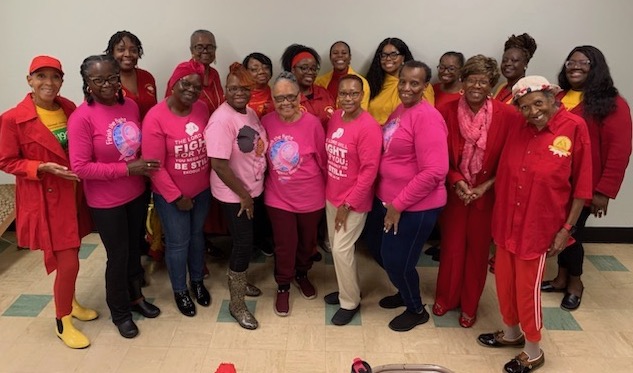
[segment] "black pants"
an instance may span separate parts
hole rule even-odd
[[[237,215],[240,209],[240,203],[227,203],[220,201],[220,204],[225,215],[232,238],[232,250],[229,262],[229,269],[235,272],[242,272],[247,271],[255,243],[265,241],[266,214],[265,207],[263,203],[263,196],[254,197],[254,216],[252,220],[248,219],[247,215],[244,211],[239,218]]]
[[[584,234],[584,230],[586,222],[591,213],[589,207],[583,207],[583,208],[576,224],[576,231],[573,236],[575,243],[574,243],[563,250],[558,256],[558,263],[559,267],[567,269],[570,276],[581,276],[583,272],[584,250],[582,242]]]
[[[111,313],[113,323],[118,325],[132,318],[130,307],[131,302],[142,295],[140,291],[140,286],[143,275],[143,271],[140,261],[140,246],[142,230],[147,207],[145,193],[121,206],[110,208],[91,208],[94,221],[107,253],[107,260],[105,277],[106,289],[106,300]]]

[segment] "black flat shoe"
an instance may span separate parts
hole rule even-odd
[[[566,290],[566,288],[557,288],[552,285],[553,281],[552,280],[548,280],[542,282],[540,287],[542,292],[565,292]]]
[[[132,319],[129,319],[118,325],[117,326],[119,332],[122,337],[127,338],[132,338],[136,337],[139,333],[139,329],[138,328]]]
[[[417,326],[425,323],[429,321],[430,316],[424,308],[420,314],[406,310],[400,315],[394,318],[389,324],[389,328],[395,331],[400,332],[405,332],[410,330]]]
[[[563,298],[561,304],[561,308],[568,311],[572,311],[577,309],[580,306],[582,297],[582,292],[580,296],[577,296],[568,292],[567,292]]]
[[[492,333],[479,334],[477,340],[480,344],[486,347],[498,348],[507,347],[524,347],[525,343],[525,339],[523,335],[515,340],[508,340],[504,339],[504,334],[502,330]]]
[[[205,287],[203,281],[191,281],[191,291],[196,299],[197,303],[205,307],[209,306],[211,302],[211,296],[209,292]]]
[[[327,294],[324,298],[325,303],[331,305],[337,305],[340,303],[339,300],[339,292],[337,291],[338,292],[334,292]]]
[[[350,310],[339,308],[333,316],[331,320],[332,324],[339,326],[347,325],[351,322],[355,315],[360,309],[360,304],[354,309]]]
[[[159,308],[148,302],[143,298],[139,303],[131,305],[131,311],[139,313],[146,318],[156,318],[161,312]]]
[[[522,352],[514,358],[504,365],[504,371],[508,373],[527,373],[537,369],[544,365],[545,360],[544,358],[544,354],[541,350],[541,355],[537,358],[533,360],[528,360],[529,358],[525,352]]]
[[[180,312],[185,316],[192,317],[196,315],[196,308],[187,290],[180,292],[174,292],[175,301]]]
[[[382,298],[379,302],[379,306],[386,309],[392,309],[405,306],[404,302],[399,292],[394,295],[389,296]]]

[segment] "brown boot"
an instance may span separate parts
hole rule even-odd
[[[229,270],[228,273],[228,283],[230,294],[229,310],[232,317],[236,319],[240,326],[246,329],[252,330],[258,328],[258,323],[254,316],[250,312],[247,307],[244,300],[245,296],[247,282],[246,277],[246,271],[242,272],[236,272]]]

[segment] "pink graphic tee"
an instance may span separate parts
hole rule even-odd
[[[325,166],[327,157],[325,151],[323,126],[317,117],[309,113],[303,113],[300,119],[293,123],[287,123],[282,121],[277,113],[273,112],[262,117],[262,123],[267,132],[270,143],[266,154],[269,167],[269,174],[266,180],[264,200],[266,205],[283,210],[297,213],[312,212],[324,208],[325,204]]]

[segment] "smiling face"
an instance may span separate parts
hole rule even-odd
[[[343,43],[340,42],[333,45],[330,52],[330,60],[332,64],[334,70],[340,72],[347,72],[351,61],[351,53],[347,46]]]
[[[217,47],[215,38],[213,34],[203,33],[198,33],[192,37],[191,42],[190,48],[191,54],[193,59],[207,66],[214,62],[216,58],[216,51]]]
[[[400,68],[404,62],[404,57],[396,47],[390,44],[386,44],[383,48],[380,54],[380,61],[381,67],[386,74],[397,76]]]
[[[404,67],[400,73],[398,85],[398,91],[400,99],[405,107],[411,107],[421,101],[426,85],[426,73],[423,68],[413,67]]]
[[[139,56],[139,51],[138,46],[134,44],[130,38],[126,36],[122,38],[120,42],[114,46],[113,55],[115,59],[119,64],[121,71],[129,71],[133,70],[136,66],[138,62]]]
[[[283,79],[276,82],[272,89],[272,93],[275,110],[284,121],[290,121],[297,116],[300,115],[300,93],[298,87],[290,81]]]
[[[202,90],[202,81],[201,77],[197,74],[190,74],[180,79],[177,84],[174,85],[173,90],[173,97],[179,101],[183,106],[187,107],[191,107],[198,99]]]
[[[582,53],[577,51],[572,54],[568,61],[570,67],[566,67],[565,72],[568,81],[572,89],[577,90],[581,90],[583,89],[589,73],[591,67],[589,59],[586,55]]]
[[[36,70],[32,74],[27,76],[27,81],[33,92],[32,96],[36,105],[42,107],[51,105],[58,94],[61,88],[63,81],[62,75],[57,69],[47,67]]]
[[[547,94],[541,91],[535,91],[527,94],[518,99],[517,105],[521,113],[529,123],[537,127],[539,130],[545,127],[552,116],[556,113],[557,109],[553,95]]]
[[[92,95],[97,102],[107,105],[113,105],[117,99],[117,93],[121,86],[120,79],[117,68],[114,64],[114,62],[104,61],[99,61],[91,64],[86,70],[88,87]]]
[[[460,67],[459,60],[456,56],[446,55],[440,59],[438,67],[438,76],[440,83],[444,84],[449,85],[453,83],[458,80],[460,73]]]
[[[227,103],[237,111],[243,113],[245,113],[247,105],[251,97],[251,87],[242,85],[238,77],[234,75],[229,75],[227,79],[225,90],[225,94]]]
[[[316,60],[311,57],[299,60],[293,68],[292,66],[292,72],[295,76],[300,87],[303,90],[309,89],[313,84],[319,70]]]
[[[490,78],[485,74],[472,74],[464,79],[463,83],[464,97],[471,108],[478,110],[488,97],[491,94],[492,86],[490,82]]]
[[[525,72],[527,68],[527,61],[525,57],[525,53],[521,50],[517,48],[511,48],[503,53],[501,64],[501,71],[504,77],[509,81],[516,81],[522,77],[525,76]]]
[[[262,63],[254,58],[250,58],[248,62],[246,67],[249,72],[253,78],[255,82],[258,87],[263,87],[267,85],[271,78],[272,74],[271,67]]]
[[[362,84],[357,81],[353,79],[345,79],[340,81],[338,89],[338,106],[346,112],[352,115],[356,114],[361,108],[361,103],[363,96]]]

